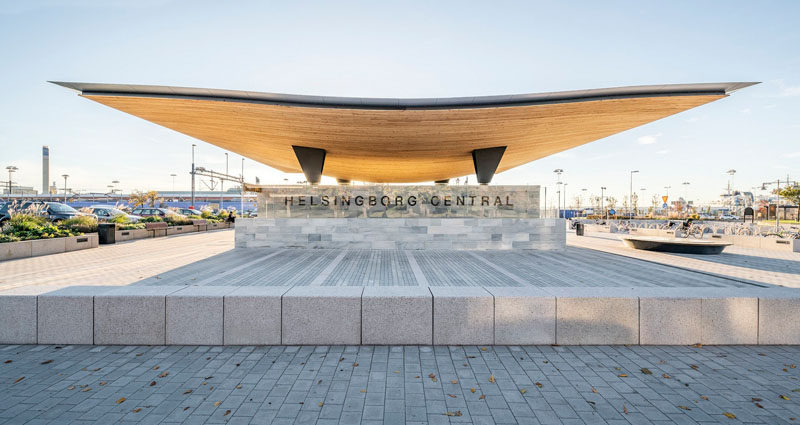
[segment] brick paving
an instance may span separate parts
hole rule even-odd
[[[411,251],[389,250],[325,250],[260,248],[234,249],[233,230],[179,235],[163,238],[139,240],[93,249],[39,257],[0,262],[0,291],[23,286],[116,285],[257,285],[304,286],[542,286],[744,287],[767,284],[800,285],[800,260],[724,254],[711,261],[707,259],[625,249],[618,240],[599,237],[569,238],[570,245],[563,251],[466,251],[440,250]]]
[[[589,249],[625,257],[673,266],[717,276],[722,276],[750,283],[778,285],[800,289],[800,253],[731,246],[726,247],[721,255],[702,255],[669,253],[637,250],[623,246],[619,238],[626,235],[592,232],[581,238],[571,233],[566,234],[568,247]]]
[[[115,346],[0,346],[0,422],[17,424],[74,423],[204,423],[347,424],[392,423],[431,424],[456,423],[586,424],[749,423],[790,424],[800,422],[800,383],[800,347],[771,346],[665,347],[586,346],[582,347],[536,346],[441,347],[331,346],[245,347]]]

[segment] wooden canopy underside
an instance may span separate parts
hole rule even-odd
[[[709,94],[619,98],[516,106],[440,109],[353,109],[278,105],[266,103],[149,96],[84,94],[87,98],[231,151],[285,172],[298,173],[302,172],[291,145],[323,149],[327,152],[323,174],[340,179],[370,182],[417,182],[443,180],[475,173],[471,153],[475,149],[508,146],[496,172],[505,170],[627,130],[721,98],[726,95]]]

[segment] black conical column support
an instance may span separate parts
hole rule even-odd
[[[313,148],[298,146],[292,146],[296,156],[308,183],[314,185],[318,184],[320,182],[324,166],[326,151],[322,149]]]
[[[505,145],[500,147],[497,147],[473,150],[472,154],[475,171],[477,177],[478,183],[484,185],[490,183],[506,149]]]

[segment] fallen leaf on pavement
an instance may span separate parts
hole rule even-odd
[[[459,410],[460,411],[451,412],[449,411],[444,414],[447,416],[462,416],[462,412]]]
[[[214,402],[214,406],[217,407],[222,403],[219,401],[216,402]]]
[[[238,384],[235,388],[237,389],[241,389],[242,387],[241,383],[239,386]]]
[[[156,365],[151,369],[153,370],[157,370],[161,367],[157,365]]]
[[[156,384],[156,382],[154,381],[150,381],[152,382],[148,385],[151,386],[155,386]]]
[[[453,398],[457,398],[457,396],[453,394],[448,394],[449,397]]]
[[[188,389],[182,393],[185,394],[183,395],[188,394],[192,393],[192,390],[190,389]]]
[[[522,388],[521,390],[520,388],[520,393],[523,394],[524,394],[528,391],[526,389]]]
[[[651,371],[647,368],[641,368],[641,372],[644,374],[648,375],[652,375],[652,371]]]
[[[133,413],[137,413],[141,411],[143,409],[139,408],[136,408],[132,410]]]
[[[471,393],[475,393],[476,391],[476,389],[474,388],[470,388]]]
[[[437,379],[434,373],[430,373],[428,376],[433,382],[437,382]]]
[[[68,390],[72,390],[76,387],[72,386],[68,386],[67,388]]]
[[[736,415],[732,413],[728,412],[723,412],[723,415],[731,419],[736,419]]]
[[[495,383],[496,381],[494,375],[490,375],[489,380],[487,380],[491,383]]]
[[[121,399],[116,400],[116,404],[120,404],[124,402],[127,399],[124,397],[119,398]]]
[[[169,375],[169,372],[167,371],[162,372],[159,376],[161,378],[163,378]]]
[[[539,382],[536,382],[535,384],[538,388],[542,388],[543,386],[544,385]]]
[[[762,408],[764,408],[761,404],[756,402],[755,405],[756,407],[764,409]]]
[[[596,388],[592,387],[592,392],[594,393],[598,393],[598,390]]]
[[[451,382],[452,384],[456,384],[459,382],[456,380],[452,380]]]
[[[46,360],[40,363],[42,365],[48,364],[53,362],[52,358],[51,360]]]
[[[479,400],[481,400],[485,399],[485,395],[481,394],[483,395],[479,396]]]
[[[762,401],[762,399],[760,398],[751,398],[751,401],[756,402]]]
[[[790,398],[784,395],[781,395],[778,397],[784,400],[790,400]]]
[[[663,372],[662,377],[666,379],[670,379],[671,377],[671,376],[665,373],[664,374]]]
[[[226,416],[230,414],[231,412],[231,410],[226,410],[223,416]]]
[[[690,410],[692,409],[687,406],[686,406],[678,405],[680,406],[676,406],[679,408],[685,410]]]
[[[696,348],[701,348],[702,346],[702,344],[700,343],[696,343],[698,344],[694,344],[693,347]]]
[[[706,396],[702,396],[701,394],[700,398],[704,400],[708,400],[710,399]]]
[[[12,363],[12,360],[7,360],[3,363],[7,364]]]
[[[624,414],[627,414],[625,415],[629,414],[629,412],[626,406],[624,404],[623,406],[623,410]]]
[[[619,374],[618,377],[623,377],[623,378],[628,376],[627,374],[623,373],[621,374]]]
[[[322,407],[324,404],[324,402],[319,402],[318,405],[320,407]]]
[[[23,377],[21,377],[14,381],[14,384],[18,383],[25,379],[24,375]]]
[[[694,364],[690,365],[690,368],[696,370],[698,369],[698,366],[696,365],[692,365]]]
[[[83,392],[87,392],[91,390],[91,387],[87,387],[82,390],[80,391]]]

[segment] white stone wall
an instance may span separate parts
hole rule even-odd
[[[237,247],[310,248],[412,249],[500,250],[519,249],[556,250],[564,249],[566,241],[565,219],[463,218],[400,218],[396,219],[370,218],[283,218],[275,219],[251,218],[235,220],[235,239]]]

